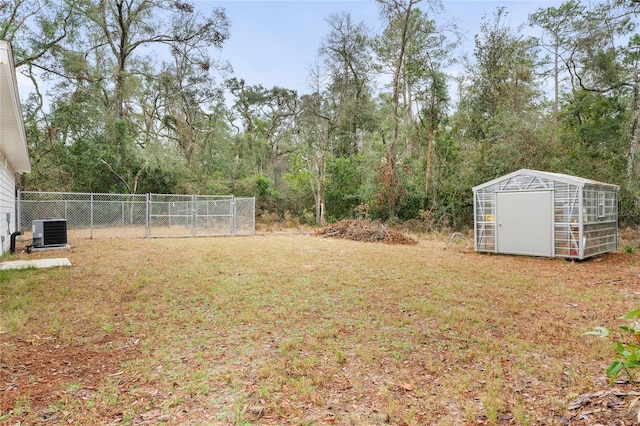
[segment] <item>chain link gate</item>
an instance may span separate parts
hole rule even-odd
[[[24,231],[30,231],[33,220],[52,218],[66,219],[68,230],[89,230],[89,238],[104,236],[111,237],[117,236],[164,237],[255,235],[255,198],[238,198],[231,196],[151,194],[132,194],[65,193],[51,192],[20,192],[18,194],[17,208],[18,228]]]
[[[149,194],[149,224],[147,236],[204,236],[251,235],[255,233],[255,198],[236,198],[232,196],[226,196]]]

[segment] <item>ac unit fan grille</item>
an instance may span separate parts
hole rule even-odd
[[[67,223],[66,219],[54,219],[50,219],[34,220],[32,223],[33,242],[32,244],[34,248],[39,248],[61,246],[67,246]]]
[[[60,245],[67,245],[67,225],[66,221],[59,220],[55,221],[43,221],[43,242],[45,246]]]

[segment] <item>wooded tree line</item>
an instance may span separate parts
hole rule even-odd
[[[640,35],[636,34],[640,0],[626,0],[583,3],[573,0],[531,14],[526,29],[510,27],[507,9],[498,8],[492,16],[485,16],[471,52],[460,52],[460,35],[436,0],[377,0],[385,27],[378,35],[345,12],[327,16],[327,34],[319,43],[316,62],[309,69],[309,92],[299,93],[287,88],[247,84],[227,63],[213,58],[224,56],[224,44],[232,32],[224,9],[214,8],[206,14],[183,0],[4,0],[0,2],[0,39],[11,40],[18,70],[33,80],[36,90],[22,102],[33,172],[19,178],[23,190],[147,193],[191,193],[256,195],[260,211],[292,216],[311,224],[357,216],[394,220],[419,219],[432,228],[471,226],[473,209],[471,187],[521,168],[567,173],[620,185],[620,219],[623,224],[640,224],[640,169],[638,124],[640,112]]]

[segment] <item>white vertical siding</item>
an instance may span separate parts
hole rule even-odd
[[[10,246],[10,234],[15,231],[15,185],[14,174],[10,164],[6,166],[4,157],[0,153],[0,255],[8,251]],[[7,221],[7,214],[11,214],[9,224]]]

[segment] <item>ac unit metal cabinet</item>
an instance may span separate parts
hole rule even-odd
[[[67,223],[66,219],[43,219],[41,220],[34,220],[32,223],[32,241],[33,247],[38,248],[62,246],[67,246]]]

